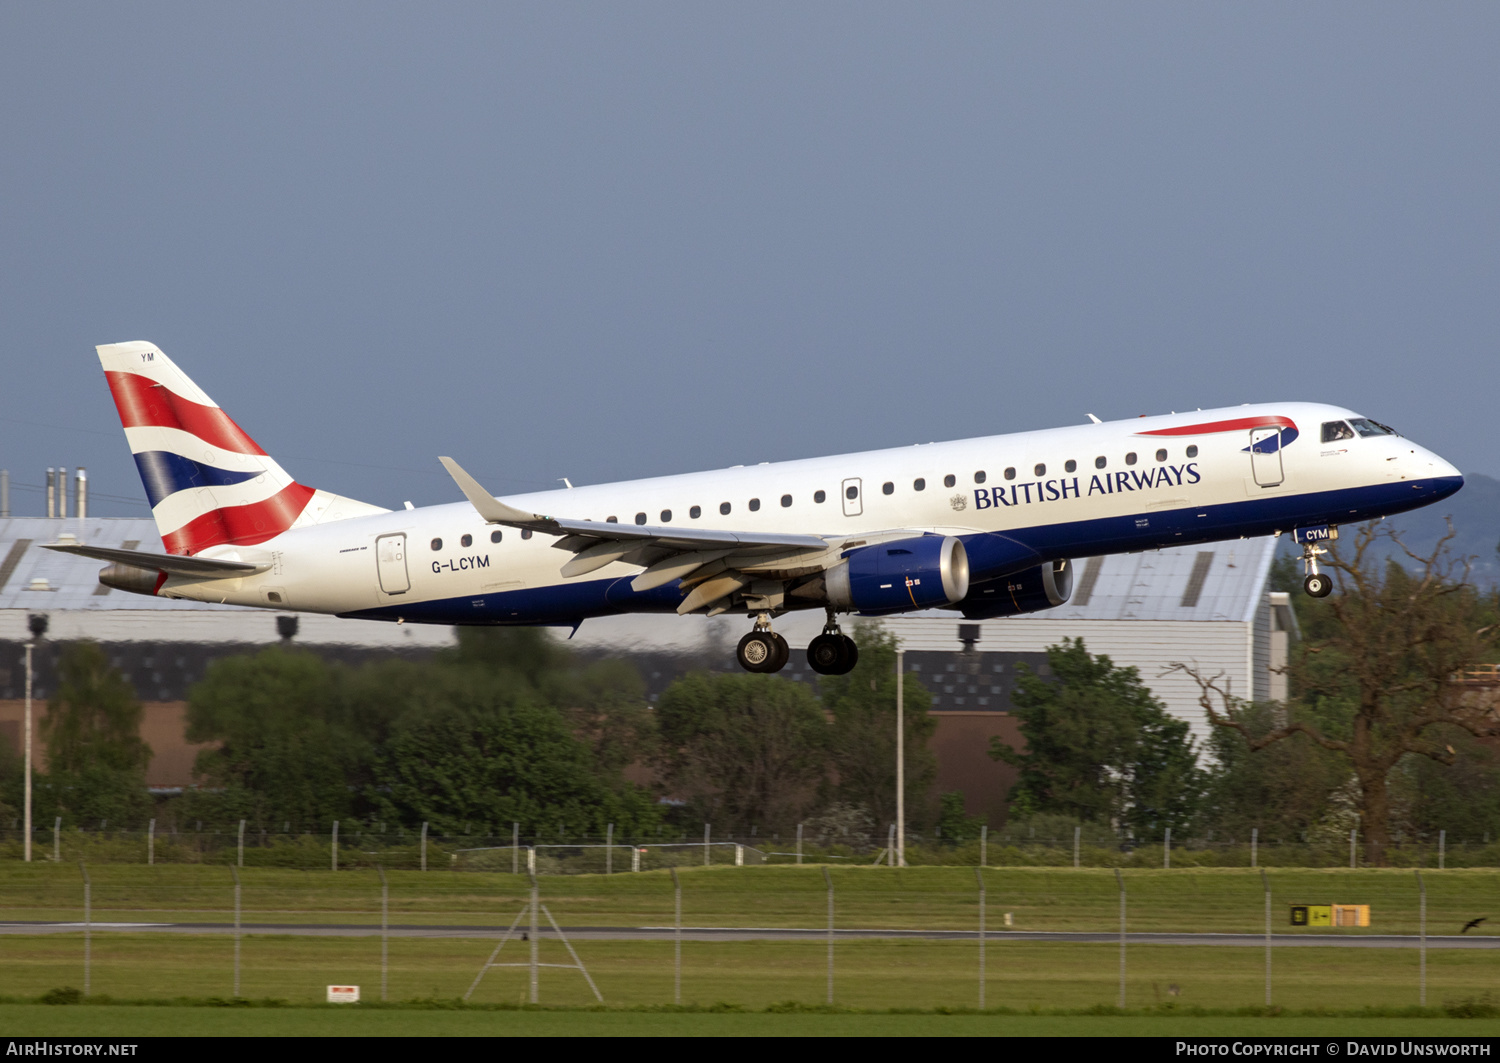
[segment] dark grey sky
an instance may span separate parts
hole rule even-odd
[[[385,505],[458,499],[434,456],[452,453],[497,491],[615,479],[1038,427],[1185,408],[1300,397],[1345,403],[1391,423],[1472,471],[1498,473],[1496,397],[1500,390],[1500,6],[1387,4],[361,3],[151,4],[8,3],[0,7],[0,314],[4,334],[0,461],[19,483],[38,483],[46,464],[88,464],[96,495],[143,498],[91,347],[103,341],[154,340],[300,480]],[[40,513],[40,497],[16,492],[16,513]],[[96,512],[144,514],[144,504],[96,504]]]

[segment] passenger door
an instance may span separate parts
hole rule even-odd
[[[376,544],[377,570],[381,589],[387,594],[392,595],[402,594],[409,590],[410,585],[405,556],[405,534],[392,534],[378,537]]]
[[[850,478],[842,481],[841,494],[844,516],[862,516],[862,487],[860,478]]]
[[[1283,482],[1284,477],[1280,447],[1280,429],[1276,427],[1254,428],[1250,433],[1250,449],[1252,473],[1256,483],[1262,487],[1271,487],[1279,485]]]

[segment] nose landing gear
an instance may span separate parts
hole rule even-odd
[[[770,630],[770,614],[762,613],[757,616],[754,629],[741,639],[736,650],[737,661],[745,671],[757,673],[778,673],[789,661],[790,649],[784,637]]]
[[[1333,588],[1332,579],[1319,571],[1317,557],[1328,552],[1312,542],[1306,542],[1304,546],[1302,558],[1305,568],[1304,590],[1310,597],[1323,598],[1330,594]]]

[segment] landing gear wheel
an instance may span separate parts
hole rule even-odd
[[[777,637],[768,631],[753,630],[741,639],[736,650],[736,657],[741,667],[748,672],[759,673],[775,671],[781,666],[775,663],[780,655],[776,642]]]
[[[1307,576],[1304,581],[1304,591],[1313,598],[1322,598],[1328,596],[1332,589],[1332,582],[1327,575],[1320,573],[1314,573]]]
[[[839,635],[845,647],[845,662],[839,674],[846,674],[852,671],[857,664],[859,657],[859,649],[853,639],[846,635]]]
[[[841,674],[840,669],[847,655],[842,635],[825,633],[813,639],[806,650],[808,663],[811,670],[820,675],[832,675]]]
[[[773,661],[762,670],[768,673],[775,673],[781,671],[789,661],[790,653],[790,648],[785,638],[779,634],[771,633],[770,636],[775,645],[776,651]]]

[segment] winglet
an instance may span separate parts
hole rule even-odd
[[[489,493],[451,457],[441,456],[439,460],[482,518],[488,523],[515,525],[532,525],[549,521],[549,517],[525,512],[500,502]]]

